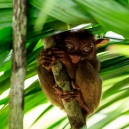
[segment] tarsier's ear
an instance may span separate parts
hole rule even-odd
[[[102,39],[97,39],[96,42],[96,46],[98,47],[109,42],[109,38],[104,38]]]

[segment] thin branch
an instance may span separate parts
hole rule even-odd
[[[79,129],[85,125],[85,123],[82,113],[80,109],[80,107],[77,101],[75,100],[70,101],[72,102],[66,103],[63,101],[64,107],[68,117],[70,124],[72,129]],[[62,88],[64,90],[70,91],[70,83],[68,77],[68,73],[67,75],[66,69],[65,69],[60,61],[57,61],[54,65],[53,63],[52,70],[53,74],[56,82],[58,86]],[[56,46],[56,44],[53,38],[54,37],[50,37],[43,39],[43,41],[45,50],[46,48],[50,48]]]

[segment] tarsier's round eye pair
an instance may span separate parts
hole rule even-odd
[[[82,46],[81,51],[84,53],[89,53],[93,51],[93,44],[92,43],[90,44],[84,44],[86,45]],[[68,51],[74,51],[75,50],[75,46],[74,42],[67,40],[69,41],[65,41],[65,46]]]

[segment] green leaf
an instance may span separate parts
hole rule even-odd
[[[118,109],[111,111],[113,112],[111,112],[106,116],[104,117],[106,118],[104,118],[95,124],[89,127],[89,129],[95,129],[93,128],[100,129],[106,127],[104,126],[108,124],[118,117],[122,115],[121,114],[124,108],[129,104],[128,101],[125,101],[125,102],[121,104],[122,105],[116,108]]]

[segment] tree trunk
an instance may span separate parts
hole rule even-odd
[[[12,71],[11,82],[10,99],[10,108],[9,125],[9,129],[23,129],[23,117],[24,97],[24,86],[25,74],[26,68],[25,70],[26,60],[25,56],[26,52],[25,44],[26,42],[26,27],[27,23],[26,10],[26,0],[13,0],[13,46],[12,63]]]
[[[72,102],[64,103],[64,102],[63,100],[64,107],[68,117],[70,124],[72,129],[79,129],[85,126],[86,128],[85,123],[82,113],[80,109],[80,107],[77,101],[75,100],[70,101]],[[67,75],[66,69],[65,69],[60,61],[57,61],[54,65],[53,63],[52,69],[52,73],[53,71],[54,78],[58,86],[64,90],[70,91],[70,83],[68,77],[68,73]],[[45,50],[46,48],[50,48],[56,46],[56,44],[53,37],[49,37],[44,39],[43,40]]]

